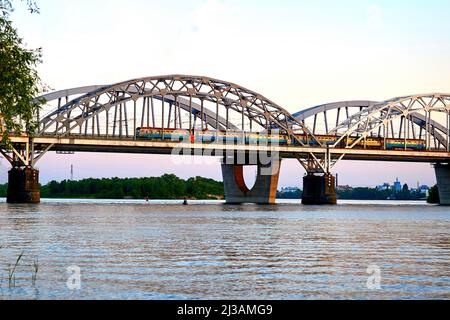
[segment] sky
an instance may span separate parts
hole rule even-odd
[[[136,0],[120,1],[81,0],[76,1],[38,0],[41,14],[30,14],[21,2],[15,1],[16,10],[10,17],[29,48],[43,47],[43,63],[38,67],[41,77],[52,89],[57,90],[95,84],[110,84],[139,77],[168,74],[185,74],[202,75],[233,82],[260,93],[293,113],[306,108],[325,103],[346,100],[367,100],[382,101],[393,97],[419,93],[450,91],[450,20],[447,15],[450,8],[450,1],[415,1],[407,0],[385,1],[348,0],[336,1],[229,1],[225,0],[167,1]],[[74,164],[74,177],[78,179],[86,177],[118,177],[156,176],[166,173],[174,173],[184,178],[197,175],[222,179],[218,158],[188,165],[176,165],[163,156],[111,154],[78,154],[72,155],[47,154],[38,164],[41,174],[41,182],[70,178],[70,165]],[[341,161],[335,169],[341,185],[373,186],[399,178],[410,185],[435,183],[434,171],[430,164]],[[279,186],[301,186],[304,170],[296,160],[283,160]],[[0,181],[6,182],[8,164],[3,160],[0,165]],[[253,168],[246,174],[251,181]]]

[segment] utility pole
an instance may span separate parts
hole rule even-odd
[[[70,173],[71,175],[70,180],[73,181],[73,164],[71,164],[71,168]]]

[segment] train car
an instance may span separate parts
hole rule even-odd
[[[145,127],[147,128],[136,128],[136,136],[138,139],[159,140],[183,141],[188,141],[191,137],[189,130],[176,129],[172,129],[168,128],[167,129],[157,128]]]
[[[229,142],[238,143],[242,143],[243,139],[245,138],[241,132],[233,132],[221,131],[219,135],[218,133],[218,141],[219,141],[223,143],[231,143]]]
[[[306,145],[313,146],[318,146],[318,141],[323,145],[333,146],[338,140],[339,136],[323,135],[315,135],[317,141],[305,135],[296,135],[296,139],[291,140],[289,136],[278,134],[268,134],[245,132],[218,131],[208,130],[197,130],[192,133],[190,130],[178,129],[168,129],[146,127],[136,129],[136,137],[140,139],[182,141],[186,141],[204,143],[218,142],[227,143],[231,142],[235,143],[256,144],[271,144],[288,145],[286,144],[300,145],[301,142]],[[406,147],[405,144],[405,139],[386,139],[379,137],[368,137],[357,142],[360,137],[348,137],[340,140],[339,147],[343,148],[356,143],[355,148],[399,150],[425,150],[426,146],[425,140],[415,139],[406,139]]]
[[[224,143],[228,143],[231,142],[235,143],[256,144],[286,144],[287,140],[286,136],[275,134],[263,134],[259,133],[245,132],[219,131],[220,132],[212,131],[207,131],[199,132],[197,131],[195,135],[196,137],[196,141],[207,142],[212,142],[216,141]]]
[[[377,149],[382,148],[384,142],[382,138],[374,137],[367,137],[364,141],[364,139],[359,142],[361,144],[362,142],[362,146],[366,145],[366,148]]]
[[[322,143],[324,145],[333,145],[337,142],[338,138],[339,137],[334,136],[324,135],[319,135],[317,138],[321,144]]]
[[[314,145],[312,144],[317,144],[316,142],[311,140],[311,138],[309,139],[306,138],[306,135],[300,134],[296,134],[295,137],[297,138],[292,140],[292,144],[296,146],[298,145],[307,144]]]
[[[381,137],[367,137],[366,139],[362,139],[356,143],[356,148],[377,149],[399,150],[405,150],[405,148],[408,150],[425,150],[425,140],[413,139],[395,139],[391,138],[385,139]],[[354,137],[349,137],[342,140],[342,146],[351,145],[360,138]]]
[[[408,140],[407,141],[407,148],[410,148],[416,150],[426,150],[426,142],[425,140],[417,139],[410,139]]]
[[[353,145],[356,141],[355,148],[378,149],[383,149],[385,146],[385,139],[381,137],[367,137],[366,139],[362,139],[356,142],[360,137],[348,137],[341,140],[338,147],[345,148],[346,146]],[[405,150],[405,139],[386,139],[386,149],[396,150]],[[406,150],[424,150],[426,146],[424,140],[414,139],[406,139]],[[340,137],[336,136],[324,135],[315,135],[316,139],[323,145],[333,145],[337,142]],[[311,138],[307,139],[305,135],[296,135],[299,140],[305,144],[312,146],[318,145],[318,142]],[[294,146],[300,143],[294,139]]]
[[[248,144],[274,144],[285,145],[289,143],[290,141],[289,137],[285,135],[278,134],[262,133],[246,133],[245,135],[246,141],[244,141]]]
[[[246,132],[219,131],[211,130],[197,130],[192,133],[192,131],[180,129],[160,128],[144,127],[136,129],[136,137],[139,139],[158,140],[187,141],[203,143],[209,143],[217,141],[223,143],[227,143],[231,142],[235,143],[258,144],[279,144],[284,145],[289,143],[290,141],[289,137],[285,135],[273,134],[266,134]]]
[[[295,135],[298,139],[293,139],[292,141],[294,145],[299,145],[302,143],[306,145],[314,146],[318,146],[320,141],[321,145],[334,145],[338,139],[338,137],[329,135],[315,135],[315,137],[319,142],[318,142],[311,136],[307,136],[303,134]]]
[[[221,138],[223,138],[223,135],[219,132],[207,130],[199,130],[194,132],[195,142],[205,143],[209,142],[213,142],[216,141],[216,134],[218,138],[220,133]]]
[[[367,137],[366,139],[362,139],[357,142],[355,146],[356,148],[377,149],[382,149],[384,146],[384,139],[377,137]],[[344,139],[342,139],[341,147],[342,146],[353,145],[360,137],[348,137]]]
[[[417,139],[406,139],[406,146],[405,145],[405,139],[386,139],[386,149],[401,150],[405,150],[405,146],[407,150],[425,150],[426,148],[426,144],[425,140]]]

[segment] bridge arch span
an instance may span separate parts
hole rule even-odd
[[[364,113],[367,108],[377,105],[383,105],[383,102],[379,102],[362,100],[344,101],[325,104],[306,109],[293,114],[297,121],[302,122],[305,126],[309,127],[314,135],[330,135],[341,134],[349,118],[358,118],[364,119]],[[409,116],[402,119],[395,118],[399,111],[392,111],[389,125],[389,129],[386,133],[386,138],[395,139],[402,139],[406,135],[408,139],[425,139],[425,135],[429,136],[431,141],[430,148],[437,149],[448,149],[448,125],[444,116],[436,117],[428,116],[419,108],[410,109]],[[384,137],[384,132],[367,132],[368,136]],[[386,103],[395,101],[395,98],[384,102]],[[403,131],[408,130],[409,125],[409,135]],[[437,111],[434,108],[431,112]],[[356,132],[351,135],[358,135]]]
[[[272,129],[278,129],[282,132],[293,136],[293,131],[310,133],[308,129],[293,118],[291,114],[281,107],[258,93],[232,83],[200,76],[170,75],[136,79],[111,85],[99,87],[62,105],[41,119],[38,135],[52,135],[62,137],[74,134],[88,136],[99,136],[104,135],[109,137],[132,138],[137,127],[148,126],[178,129],[192,128],[196,126],[203,130],[210,128],[218,130],[236,130],[261,132]]]
[[[87,86],[66,89],[57,91],[46,94],[39,97],[35,100],[45,100],[44,112],[48,115],[44,117],[44,121],[38,120],[40,130],[44,127],[49,116],[53,113],[57,113],[70,101],[83,95],[85,95],[101,88],[108,87],[105,85],[93,85]],[[214,113],[206,109],[205,108],[203,119],[206,119],[208,125],[215,129],[216,123],[213,121],[216,117]],[[178,103],[181,108],[187,112],[189,109],[189,102],[185,99],[179,99]],[[219,129],[225,129],[226,124],[224,117],[219,117]],[[201,106],[197,103],[192,103],[194,113],[195,112],[200,112]],[[173,104],[175,103],[174,98],[170,96],[165,98],[165,100]],[[229,128],[233,130],[238,130],[233,124],[229,123]],[[154,98],[158,100],[158,97]]]
[[[354,137],[346,147],[352,148],[362,141],[370,137],[390,138],[405,141],[405,149],[406,147],[406,140],[412,139],[421,140],[424,142],[426,150],[450,150],[450,94],[436,93],[430,93],[396,98],[382,102],[374,104],[347,118],[328,133],[340,136],[340,139],[333,145],[336,146],[345,138]]]
[[[344,101],[329,103],[302,110],[293,114],[293,117],[298,121],[311,128],[313,134],[329,134],[329,131],[339,125],[340,122],[348,118],[352,115],[376,103],[375,101],[355,100],[353,101]]]

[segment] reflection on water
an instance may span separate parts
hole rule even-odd
[[[276,206],[226,206],[219,202],[192,202],[190,206],[182,206],[179,201],[111,201],[47,200],[39,205],[9,205],[0,202],[0,299],[203,299],[207,298],[240,299],[373,299],[450,298],[450,212],[447,208],[417,203],[346,202],[337,206],[304,207],[294,202],[284,202]],[[369,275],[366,270],[373,263],[381,268],[381,290],[369,290],[366,285]],[[81,290],[70,291],[67,286],[68,266],[79,266],[81,270]],[[16,271],[16,286],[9,288],[8,272],[22,250],[25,254]],[[39,269],[36,284],[32,285],[33,261],[38,261]]]

